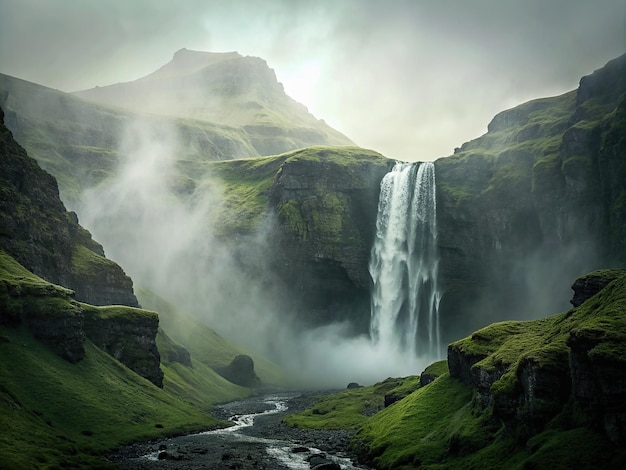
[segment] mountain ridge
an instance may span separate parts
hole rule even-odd
[[[76,96],[96,102],[111,104],[137,112],[171,115],[220,123],[240,127],[246,130],[259,154],[266,156],[313,145],[354,145],[352,141],[309,113],[306,107],[285,94],[282,84],[278,82],[275,73],[262,58],[241,55],[237,52],[215,53],[182,49],[175,53],[172,60],[154,72],[137,80],[75,92]]]

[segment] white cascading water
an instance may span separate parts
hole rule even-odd
[[[375,344],[386,350],[422,356],[439,357],[441,353],[439,317],[438,313],[441,296],[438,286],[438,270],[435,172],[433,163],[399,163],[382,179],[376,226],[376,237],[371,255],[369,269],[373,282],[370,333]]]

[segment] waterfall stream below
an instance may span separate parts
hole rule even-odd
[[[224,469],[277,469],[308,470],[325,461],[329,464],[335,463],[341,470],[354,470],[367,468],[353,463],[345,452],[352,433],[345,431],[320,431],[289,428],[280,421],[287,412],[299,411],[310,405],[311,400],[296,394],[272,394],[240,400],[217,407],[215,412],[217,416],[232,422],[233,426],[183,436],[168,438],[148,443],[128,446],[109,458],[123,469],[186,469],[195,468]]]

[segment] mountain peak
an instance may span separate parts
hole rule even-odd
[[[172,60],[154,72],[139,80],[145,80],[157,78],[165,78],[174,76],[191,74],[209,66],[222,62],[243,57],[237,52],[212,52],[198,51],[182,48],[174,53]]]

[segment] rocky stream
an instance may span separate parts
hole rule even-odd
[[[213,412],[217,417],[232,422],[232,426],[189,435],[167,438],[147,443],[135,444],[121,449],[107,458],[124,470],[157,469],[248,469],[353,470],[369,468],[353,463],[353,456],[346,451],[352,434],[348,431],[329,431],[294,429],[283,424],[282,419],[286,414],[302,410],[310,406],[314,399],[311,395],[294,394],[267,394],[221,405]]]

